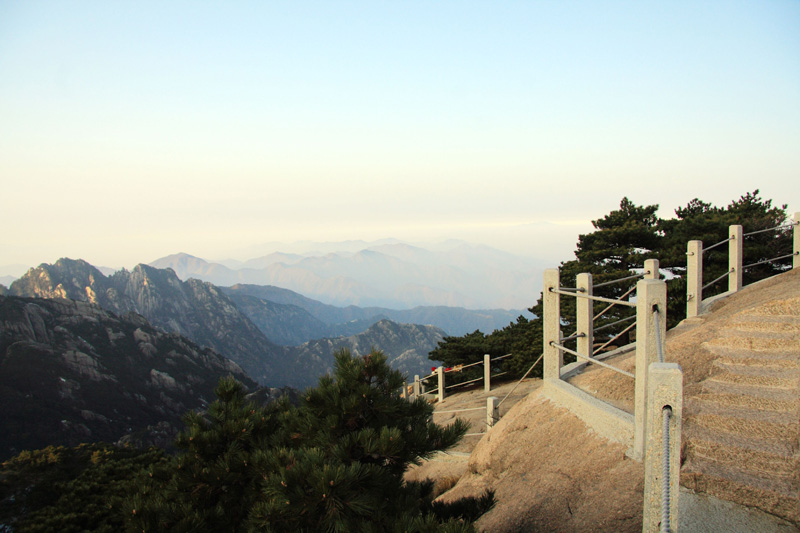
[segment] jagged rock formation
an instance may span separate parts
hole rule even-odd
[[[255,379],[263,384],[282,386],[287,383],[282,360],[285,356],[283,349],[271,342],[236,306],[221,290],[212,284],[193,279],[183,282],[169,269],[159,269],[140,264],[130,271],[122,270],[109,277],[104,276],[99,270],[82,260],[61,259],[52,265],[44,264],[30,271],[11,285],[10,294],[17,296],[52,298],[65,298],[92,303],[118,314],[133,312],[143,315],[151,324],[168,332],[178,333],[201,345],[210,347],[239,364]]]
[[[438,364],[427,358],[428,353],[435,348],[444,336],[444,331],[430,326],[400,324],[387,320],[382,320],[372,326],[365,332],[352,336],[315,340],[292,349],[299,369],[309,373],[318,375],[332,371],[335,351],[348,348],[354,354],[364,355],[374,348],[382,350],[387,356],[389,364],[412,378],[414,374],[426,375],[430,373],[430,367]]]
[[[115,441],[126,436],[135,443],[153,444],[153,436],[161,435],[158,444],[171,441],[185,411],[201,408],[214,399],[213,390],[221,376],[232,375],[252,389],[257,386],[237,364],[176,334],[166,333],[151,326],[142,316],[131,313],[119,317],[91,303],[62,299],[0,297],[0,416],[0,458],[8,457],[24,449],[36,449],[52,444],[72,445],[89,441]]]

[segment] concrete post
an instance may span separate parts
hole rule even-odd
[[[731,239],[729,242],[729,263],[728,290],[731,292],[738,292],[742,287],[743,271],[742,273],[743,259],[743,227],[740,225],[731,225],[729,228],[729,236]]]
[[[492,428],[497,420],[499,420],[499,409],[498,405],[499,403],[497,397],[487,397],[487,410],[486,419],[487,429]]]
[[[644,268],[645,272],[649,272],[649,274],[645,274],[644,279],[660,279],[659,260],[657,259],[649,259],[644,261]]]
[[[658,348],[656,344],[656,327],[660,328],[661,348],[663,354],[666,332],[666,283],[662,280],[640,280],[637,284],[637,308],[636,335],[634,421],[635,421],[633,455],[638,461],[644,457],[645,446],[647,387],[647,370],[650,364],[658,361]],[[659,310],[657,323],[653,310],[655,305]]]
[[[688,242],[687,249],[687,269],[686,273],[687,281],[687,319],[699,315],[702,298],[703,272],[702,241],[694,240]]]
[[[645,479],[643,517],[643,532],[678,531],[681,434],[682,426],[683,375],[680,366],[674,363],[655,363],[650,366],[648,382],[648,422],[647,441],[645,461]],[[664,472],[663,466],[664,452],[668,452],[669,494],[669,529],[661,528]],[[672,415],[669,421],[669,447],[665,450],[663,444],[663,409],[666,405],[671,409]]]
[[[401,390],[401,398],[406,399],[407,399],[407,384],[404,383],[404,384]]]
[[[490,384],[491,374],[491,356],[488,354],[484,354],[484,391],[489,392],[491,388],[491,382]]]
[[[793,233],[793,251],[794,255],[793,260],[793,269],[800,268],[800,212],[795,212],[793,222],[794,222]]]
[[[563,351],[551,345],[551,341],[558,344],[560,332],[560,294],[550,292],[550,288],[558,289],[560,285],[558,269],[548,269],[544,272],[543,295],[543,368],[543,376],[545,380],[560,380],[560,372],[563,365]]]
[[[444,367],[441,366],[437,368],[438,382],[438,393],[437,397],[439,402],[443,402],[445,395],[445,384],[444,371]]]
[[[420,379],[419,375],[415,375],[414,379],[413,390],[413,395],[414,399],[416,399],[420,397],[421,393],[421,386]]]
[[[585,298],[576,298],[576,328],[578,334],[584,334],[584,337],[577,337],[577,352],[589,358],[592,358],[593,344],[593,301]],[[579,273],[576,278],[576,286],[579,290],[583,289],[584,294],[593,295],[592,275],[589,273]]]

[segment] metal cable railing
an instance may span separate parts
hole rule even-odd
[[[626,328],[613,337],[607,341],[597,349],[593,350],[592,355],[595,355],[600,352],[620,337],[629,331],[636,326],[635,322]],[[594,359],[591,360],[594,361]]]
[[[547,290],[550,292],[562,295],[570,296],[608,303],[630,307],[634,307],[637,305],[631,302],[597,296],[587,294],[570,292],[551,287]]]
[[[780,229],[784,229],[793,227],[800,224],[800,221],[796,221],[791,223],[777,226],[770,228],[759,230],[754,231],[744,234],[743,237],[746,237],[754,235],[771,231],[776,231]]]
[[[742,271],[752,267],[767,263],[771,263],[776,262],[780,260],[796,256],[796,255],[800,254],[800,252],[793,252],[795,253],[785,255],[778,257],[761,261],[747,265],[742,267]]]
[[[734,269],[731,269],[727,271],[722,275],[707,284],[703,285],[702,290],[704,291],[709,287],[713,286],[713,285],[726,278],[730,275],[730,273],[734,271]]]
[[[552,342],[551,341],[550,345],[561,350],[571,354],[575,356],[580,359],[588,361],[610,369],[619,373],[635,379],[634,374],[618,368],[611,365],[602,361],[597,360],[574,351],[567,348],[562,345]]]
[[[498,409],[502,404],[514,391],[530,373],[533,369],[543,358],[543,354],[541,354],[526,372],[514,386],[497,405]]]
[[[596,284],[593,285],[593,288],[597,288],[614,284],[633,279],[642,278],[651,273],[650,271],[644,271],[644,272],[637,274],[617,279]]]
[[[596,320],[602,316],[608,311],[616,305],[616,303],[612,303],[612,304],[608,306],[599,313],[593,317],[593,321]],[[618,298],[622,299],[628,296],[637,289],[635,284],[625,293]]]
[[[719,242],[704,248],[702,250],[703,253],[717,247],[730,241],[734,238],[733,237],[729,237]]]
[[[604,330],[625,322],[632,320],[636,320],[636,316],[632,314],[632,316],[621,319],[604,325],[596,328],[593,328],[593,332],[596,332]]]

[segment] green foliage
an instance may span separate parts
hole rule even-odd
[[[668,299],[667,308],[668,326],[672,327],[685,317],[686,303],[686,247],[689,240],[702,240],[706,247],[728,238],[729,225],[741,224],[745,233],[772,228],[787,223],[786,206],[772,207],[772,201],[762,199],[756,190],[730,203],[725,209],[697,199],[675,210],[676,218],[665,220],[657,218],[658,205],[638,206],[625,197],[621,200],[619,208],[592,222],[596,231],[579,236],[574,259],[562,263],[559,267],[562,286],[574,287],[576,274],[591,273],[595,285],[629,276],[640,271],[646,259],[659,258],[661,269],[671,273],[667,282]],[[446,337],[430,355],[430,359],[443,361],[449,366],[480,361],[484,353],[513,353],[503,368],[516,376],[523,374],[542,352],[542,297],[530,311],[537,317],[530,321],[522,317],[505,328],[486,335],[477,331],[463,337]],[[747,265],[792,253],[791,229],[760,233],[745,237],[743,265]],[[728,247],[724,245],[704,253],[704,279],[711,281],[728,270]],[[782,263],[758,265],[745,270],[743,283],[748,284],[784,271],[791,262],[787,260]],[[574,333],[575,311],[575,298],[561,298],[562,321],[565,337]],[[615,306],[594,322],[596,328],[633,315],[632,309]],[[595,295],[617,299],[636,283],[632,281],[595,288]],[[611,339],[626,328],[629,322],[605,330],[595,335],[595,344]],[[722,282],[704,293],[705,298],[728,289]],[[614,345],[624,344],[632,340],[629,332],[616,341]],[[606,308],[606,304],[594,303],[594,312],[596,316]],[[541,366],[530,375],[541,376]]]
[[[176,443],[183,453],[169,464],[153,469],[128,503],[129,531],[469,531],[472,527],[456,513],[433,508],[431,484],[403,482],[403,475],[409,465],[455,444],[468,429],[460,420],[445,428],[430,421],[432,407],[421,399],[410,403],[397,395],[405,377],[387,365],[385,356],[378,351],[359,358],[342,351],[336,355],[335,375],[321,378],[318,387],[307,390],[298,408],[285,402],[262,408],[244,402],[244,389],[232,379],[220,381],[217,398],[206,415],[187,415],[187,427]],[[489,496],[482,508],[492,503]]]
[[[51,446],[38,451],[25,451],[3,463],[0,472],[0,523],[12,526],[16,532],[80,532],[84,531],[117,532],[124,528],[124,517],[121,510],[123,499],[130,493],[133,481],[143,469],[164,461],[163,451],[157,449],[139,450],[100,444],[83,444],[73,448]]]

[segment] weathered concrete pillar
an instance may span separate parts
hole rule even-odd
[[[644,279],[660,279],[659,260],[657,259],[649,259],[644,261],[644,266],[645,274]]]
[[[491,382],[490,384],[491,376],[491,356],[488,354],[484,354],[484,388],[485,392],[489,392],[491,388]]]
[[[444,371],[444,367],[441,366],[437,368],[438,382],[438,393],[437,397],[439,402],[443,402],[445,395],[445,384]]]
[[[743,259],[743,227],[740,225],[731,225],[729,228],[729,236],[731,240],[729,242],[729,263],[728,290],[731,292],[738,292],[742,287],[743,271],[742,273]]]
[[[548,289],[559,289],[559,273],[557,269],[548,269],[544,272],[543,295],[543,376],[545,380],[560,380],[560,372],[563,365],[563,351],[551,345],[551,343],[558,343],[560,334],[560,295]]]
[[[703,267],[703,261],[702,252],[703,246],[702,241],[694,240],[688,242],[687,249],[687,269],[686,273],[687,283],[687,318],[695,317],[699,314],[702,301]]]
[[[486,420],[487,428],[492,428],[499,419],[498,397],[487,397],[487,409]]]
[[[648,390],[648,404],[647,441],[645,461],[645,479],[643,517],[643,532],[659,532],[662,520],[664,495],[664,454],[668,451],[667,473],[669,477],[668,484],[669,506],[669,531],[678,531],[678,524],[681,438],[682,425],[683,375],[680,366],[674,363],[654,363],[649,367]],[[664,450],[664,409],[667,405],[671,412],[668,425],[669,446]]]
[[[793,260],[793,269],[800,268],[800,212],[795,212],[793,220],[794,224],[793,231],[793,251],[794,255]]]
[[[415,375],[414,379],[413,390],[413,395],[414,399],[416,399],[420,397],[421,393],[421,386],[420,379],[419,375]]]
[[[593,301],[585,298],[576,298],[576,319],[577,333],[585,336],[577,338],[577,352],[591,359],[593,348]],[[576,278],[576,286],[579,291],[583,288],[583,293],[589,295],[593,294],[592,274],[588,273],[579,273]]]
[[[635,421],[633,455],[638,461],[644,457],[645,447],[647,388],[647,370],[650,364],[658,361],[658,347],[656,341],[656,327],[659,328],[663,354],[666,332],[666,283],[662,280],[640,280],[637,284],[637,299],[636,344],[634,416]],[[653,311],[655,305],[658,309],[658,321]]]

